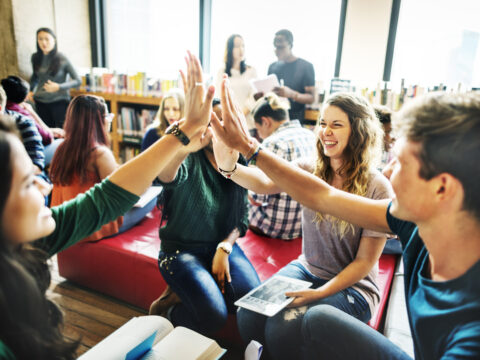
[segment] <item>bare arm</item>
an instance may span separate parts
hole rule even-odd
[[[114,172],[118,168],[118,164],[116,162],[112,152],[105,146],[100,146],[95,151],[95,166],[98,174],[102,180]]]
[[[366,277],[378,260],[381,254],[387,237],[377,238],[379,237],[361,237],[359,248],[354,260],[333,278],[322,286],[316,289],[308,289],[303,291],[291,292],[286,293],[286,296],[297,297],[290,305],[290,307],[302,306],[316,300],[330,296],[339,292],[355,284],[362,279]]]
[[[389,200],[374,200],[350,194],[332,187],[322,180],[276,156],[267,150],[262,150],[257,154],[256,165],[280,188],[301,204],[319,212],[329,214],[361,227],[382,232],[390,232],[386,218],[386,214]],[[251,154],[253,149],[257,146],[257,142],[250,137],[244,126],[244,119],[243,114],[239,113],[233,103],[233,98],[224,80],[222,84],[222,112],[223,124],[215,118],[210,119],[216,136],[228,146],[244,154]]]

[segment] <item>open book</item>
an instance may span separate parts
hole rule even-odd
[[[282,276],[280,275],[275,275],[255,288],[234,303],[236,305],[254,311],[267,316],[273,316],[276,314],[294,300],[294,298],[285,296],[285,292],[303,290],[309,288],[313,283],[301,280]]]
[[[79,360],[89,360],[98,359],[107,360],[120,359],[133,360],[137,359],[146,360],[169,360],[173,359],[192,360],[213,360],[218,359],[227,351],[219,346],[216,341],[187,328],[181,327],[174,328],[170,321],[160,316],[149,315],[133,318],[81,356]]]
[[[134,203],[134,207],[137,207],[142,208],[159,195],[163,189],[163,187],[161,186],[150,186],[140,197],[140,198],[135,205]]]

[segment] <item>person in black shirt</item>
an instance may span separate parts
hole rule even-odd
[[[311,63],[301,58],[296,57],[292,52],[293,42],[293,34],[288,30],[284,29],[276,32],[274,40],[275,53],[278,59],[278,61],[271,64],[268,70],[268,74],[276,74],[280,82],[280,86],[275,88],[274,91],[278,96],[288,98],[290,105],[289,116],[291,120],[298,119],[303,125],[304,121],[305,104],[311,104],[314,100],[315,78],[314,68]]]

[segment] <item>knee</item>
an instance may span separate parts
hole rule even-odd
[[[244,343],[248,343],[252,340],[255,340],[261,343],[263,343],[264,324],[262,320],[263,315],[258,314],[252,311],[242,308],[238,308],[236,315],[237,325],[240,335]]]
[[[344,313],[331,305],[322,304],[310,308],[305,314],[303,318],[301,330],[303,338],[307,341],[310,339],[322,339],[326,337],[334,331],[338,317]]]
[[[208,306],[203,306],[198,309],[199,321],[199,326],[203,328],[203,332],[208,334],[217,332],[223,328],[227,322],[228,314],[226,306],[210,306],[206,305]]]

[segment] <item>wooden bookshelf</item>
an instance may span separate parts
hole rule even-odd
[[[136,142],[132,140],[133,136],[125,136],[125,139],[118,131],[118,124],[117,119],[123,106],[136,105],[159,106],[161,101],[161,97],[147,97],[117,94],[113,93],[93,92],[88,92],[88,91],[72,89],[70,93],[72,97],[80,95],[94,95],[102,97],[111,104],[109,106],[111,112],[115,114],[115,118],[112,124],[110,138],[112,151],[118,163],[121,163],[120,152],[121,146],[125,144],[135,144]]]

